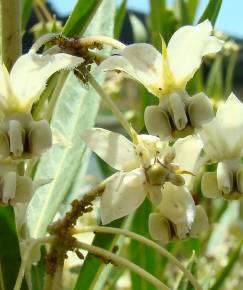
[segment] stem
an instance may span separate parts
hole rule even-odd
[[[16,0],[1,0],[1,30],[2,36],[1,41],[1,45],[2,61],[5,65],[9,71],[10,71],[17,58],[21,55],[22,50],[21,37],[21,9],[22,1]]]
[[[59,264],[53,278],[52,290],[59,290],[63,287],[61,286],[62,284],[62,276],[63,272],[64,260],[60,266]]]
[[[100,85],[91,74],[88,75],[89,81],[89,82],[92,86],[97,92],[101,97],[102,99],[106,104],[112,112],[117,118],[120,123],[123,127],[128,133],[130,136],[131,134],[130,126],[129,124],[121,112],[112,100],[104,91]]]
[[[153,248],[168,259],[171,263],[175,264],[185,275],[196,290],[202,290],[201,286],[198,283],[198,282],[192,274],[184,267],[180,261],[175,258],[172,254],[165,249],[149,239],[146,238],[142,236],[127,230],[123,229],[114,228],[108,227],[94,226],[90,226],[88,227],[76,228],[71,230],[71,233],[74,234],[89,232],[98,232],[114,234],[121,234],[127,236],[144,244]]]
[[[43,238],[37,239],[32,242],[31,242],[29,247],[25,252],[22,258],[21,263],[18,274],[16,282],[13,290],[20,290],[21,288],[22,282],[25,272],[26,267],[31,254],[31,252],[33,249],[35,247],[41,244],[47,243],[51,243],[54,241],[55,237],[47,237]]]
[[[93,36],[89,36],[80,38],[79,43],[80,44],[86,46],[92,45],[94,43],[106,44],[109,45],[114,48],[119,49],[123,49],[127,46],[126,45],[117,40],[106,36],[99,35],[95,35]]]
[[[95,35],[93,36],[89,36],[80,38],[78,43],[82,46],[90,46],[95,43],[111,45],[110,46],[117,49],[123,49],[127,46],[117,40],[106,36],[99,35]],[[36,53],[42,46],[58,37],[61,34],[55,33],[50,33],[42,36],[33,44],[29,51],[29,52]]]
[[[95,255],[97,255],[103,257],[108,260],[111,260],[114,264],[125,267],[136,273],[159,289],[164,290],[169,290],[169,288],[162,282],[146,271],[140,267],[128,260],[101,248],[94,246],[81,242],[76,241],[74,245],[79,248],[83,249]]]
[[[43,290],[48,290],[52,289],[53,282],[54,278],[54,276],[49,274],[45,274],[45,277]]]

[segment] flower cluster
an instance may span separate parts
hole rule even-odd
[[[1,86],[0,97],[0,178],[1,185],[0,198],[0,204],[8,204],[25,203],[29,201],[36,188],[44,182],[33,181],[30,177],[25,175],[25,170],[19,171],[19,165],[29,159],[37,157],[51,147],[52,143],[52,133],[48,122],[44,119],[34,120],[31,112],[33,104],[37,101],[44,90],[47,81],[51,75],[60,70],[65,69],[72,69],[81,64],[83,60],[81,58],[62,53],[52,54],[47,53],[42,55],[32,52],[30,52],[19,57],[9,73],[3,63],[0,69],[0,82]]]
[[[146,127],[149,135],[137,135],[132,128],[130,134],[132,142],[121,135],[99,128],[94,128],[85,132],[82,137],[89,147],[111,166],[119,171],[109,179],[101,199],[101,221],[105,224],[131,213],[143,202],[146,197],[150,200],[157,211],[150,214],[148,224],[152,238],[168,242],[174,238],[183,239],[188,236],[195,237],[209,226],[207,216],[202,206],[195,203],[192,193],[194,188],[195,175],[202,176],[201,185],[202,193],[207,197],[218,197],[223,196],[227,199],[239,198],[243,192],[243,167],[241,163],[243,140],[241,128],[243,124],[243,105],[232,93],[224,105],[219,106],[216,117],[210,99],[202,92],[190,97],[186,89],[186,85],[200,66],[204,56],[217,53],[223,47],[223,41],[211,35],[212,31],[211,23],[207,20],[195,26],[184,26],[174,33],[167,46],[162,39],[162,53],[158,52],[153,46],[144,43],[128,45],[103,61],[99,67],[105,71],[109,70],[122,71],[141,83],[153,94],[158,97],[160,103],[156,106],[150,106],[146,108],[144,118]],[[205,163],[217,163],[216,172],[203,172]]]

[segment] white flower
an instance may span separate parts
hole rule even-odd
[[[134,144],[123,136],[100,128],[93,128],[85,132],[82,137],[89,147],[99,156],[103,159],[111,166],[119,171],[109,181],[101,198],[101,217],[103,225],[111,221],[129,214],[137,208],[144,200],[146,196],[157,206],[161,201],[162,195],[162,187],[166,181],[170,182],[176,185],[182,185],[184,182],[183,178],[177,173],[179,166],[171,162],[176,156],[175,149],[167,146],[156,137],[147,135],[137,135]],[[196,161],[198,157],[193,152],[192,157]],[[189,163],[189,170],[194,169],[193,165]],[[191,137],[187,140],[191,143]]]
[[[193,211],[190,211],[190,206],[185,206],[184,201],[176,203],[178,207],[177,215],[181,211],[184,215],[178,215],[182,217],[186,217],[185,213],[187,213],[187,221],[180,223],[174,223],[168,218],[164,216],[163,212],[150,214],[149,219],[149,231],[152,238],[156,240],[160,240],[165,243],[172,241],[173,239],[177,239],[182,240],[189,236],[192,237],[196,237],[203,231],[208,230],[208,219],[205,210],[199,205],[195,206],[194,202],[189,198],[190,194],[187,195],[185,189],[182,189],[181,192],[184,197],[184,194],[186,199],[191,206],[191,210],[193,207]],[[169,208],[174,210],[173,205],[175,201],[171,201],[168,205]]]
[[[212,31],[212,24],[207,20],[195,26],[184,26],[174,33],[169,42],[167,48],[166,48],[164,43],[162,49],[162,54],[149,44],[145,43],[141,43],[129,45],[124,49],[119,51],[119,55],[111,56],[101,63],[100,67],[104,70],[120,70],[126,72],[132,77],[140,82],[152,93],[159,98],[172,92],[184,90],[188,81],[192,78],[194,74],[199,67],[201,63],[203,56],[218,52],[224,43],[211,35]]]
[[[242,196],[243,190],[243,167],[240,160],[242,156],[243,140],[243,105],[239,99],[232,93],[224,104],[221,104],[218,109],[216,116],[213,120],[203,125],[199,134],[204,144],[204,150],[209,161],[218,163],[216,172],[206,172],[202,178],[202,190],[205,196],[210,197],[218,197],[224,195],[225,198],[232,199]]]
[[[10,73],[9,73],[4,65],[1,66],[0,71],[0,109],[3,114],[11,112],[29,112],[34,102],[36,102],[45,88],[48,78],[56,72],[63,69],[73,69],[84,61],[82,58],[73,56],[63,53],[42,55],[34,53],[28,53],[19,57],[15,63]]]

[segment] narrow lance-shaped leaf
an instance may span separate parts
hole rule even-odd
[[[217,19],[220,8],[221,8],[222,0],[209,0],[208,4],[205,9],[203,13],[198,22],[198,23],[202,22],[207,19],[214,25]]]
[[[26,27],[27,23],[31,13],[32,8],[33,0],[25,0],[23,1],[22,2],[22,30],[24,31]]]
[[[14,288],[15,283],[17,276],[21,260],[20,255],[18,240],[16,229],[14,212],[12,207],[4,207],[0,206],[0,230],[1,234],[0,241],[0,290],[9,290]],[[28,289],[25,280],[21,289],[26,290]]]
[[[119,38],[121,32],[124,19],[126,12],[126,0],[123,0],[120,5],[116,10],[115,18],[114,29],[114,36],[115,38]]]
[[[102,1],[103,0],[78,0],[76,4],[64,27],[62,34],[68,37],[81,35],[85,31],[89,24],[92,18],[95,14]]]

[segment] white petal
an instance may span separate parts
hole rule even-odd
[[[222,134],[224,134],[226,144],[233,155],[239,156],[243,146],[243,132],[242,127],[243,129],[243,103],[232,93],[224,104],[220,106],[217,112],[216,117],[217,120],[220,125]]]
[[[218,161],[228,158],[240,157],[243,146],[243,103],[239,101],[235,95],[231,94],[225,103],[219,106],[216,116],[213,120],[207,123],[202,126],[203,130],[200,131],[200,134],[205,146],[204,145],[204,149],[210,158],[214,158]]]
[[[126,138],[123,135],[116,133],[100,128],[94,128],[87,130],[82,134],[82,138],[87,144],[95,153],[112,167],[118,170],[130,170],[135,168],[139,166],[139,163],[133,143],[132,143]]]
[[[162,56],[152,45],[144,43],[135,44],[129,45],[124,49],[120,50],[121,56],[112,56],[107,59],[101,63],[100,68],[104,70],[114,70],[116,69],[121,70],[127,73],[142,83],[146,87],[150,90],[150,88],[154,86],[163,88],[162,79]]]
[[[200,139],[195,135],[191,135],[184,138],[180,138],[174,143],[173,148],[175,149],[176,155],[173,162],[177,164],[178,164],[180,169],[188,171],[196,175],[198,170],[201,165],[200,153],[201,153],[203,146],[203,145]],[[185,180],[186,185],[189,185],[192,180],[193,176],[189,174],[184,174],[183,176]]]
[[[210,53],[214,53],[221,49],[222,43],[215,38],[209,37],[212,31],[212,27],[211,23],[207,19],[205,21],[195,26],[185,26],[176,31],[170,40],[167,47],[168,55],[168,62],[173,75],[176,81],[177,82],[185,85],[187,81],[191,79],[195,72],[199,67],[201,63],[203,56]]]
[[[160,240],[164,242],[165,243],[167,243],[171,241],[171,235],[170,226],[168,220],[164,218],[161,214],[151,213],[149,216],[149,232],[153,240]]]
[[[47,54],[42,56],[34,53],[29,53],[23,55],[17,60],[12,69],[10,75],[10,79],[13,93],[18,101],[18,109],[23,111],[30,110],[33,103],[38,100],[39,97],[45,88],[46,83],[49,77],[56,72],[65,69],[72,69],[76,67],[83,62],[82,58],[73,56],[63,53],[52,55]]]
[[[162,215],[169,219],[172,223],[177,224],[187,223],[189,227],[191,225],[194,219],[195,211],[195,204],[193,199],[189,191],[185,186],[176,186],[168,182],[164,184],[161,204],[158,207]]]
[[[4,64],[2,65],[0,65],[0,109],[4,111],[6,111],[8,104],[9,101],[13,101],[12,96],[10,82],[9,78],[9,74]]]
[[[145,179],[144,173],[142,169],[136,169],[128,173],[118,172],[107,185],[103,194],[101,198],[101,219],[103,224],[106,224],[114,220],[122,217],[127,215],[131,213],[143,202],[145,198],[145,194],[143,186]]]
[[[205,172],[202,177],[201,182],[201,188],[203,196],[207,197],[208,198],[214,198],[223,197],[218,188],[217,177],[217,176],[216,172]]]
[[[203,231],[207,230],[208,228],[208,218],[206,213],[202,206],[198,205],[196,207],[196,211],[194,221],[192,225],[191,231],[190,232],[190,236],[192,237],[196,237]]]

